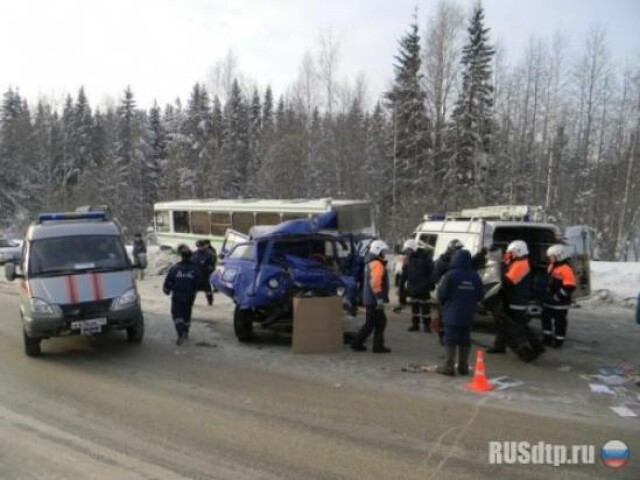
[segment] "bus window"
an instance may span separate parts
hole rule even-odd
[[[210,212],[210,227],[211,235],[224,236],[228,228],[231,228],[231,217],[230,213],[214,212]]]
[[[189,212],[185,211],[173,211],[174,232],[179,233],[190,233]]]
[[[232,215],[232,223],[233,229],[241,233],[248,234],[250,228],[254,226],[255,222],[254,219],[254,212],[234,212]]]
[[[195,234],[210,235],[211,231],[209,216],[208,212],[193,211],[191,214],[191,233]]]
[[[170,216],[168,211],[156,211],[155,214],[155,224],[157,232],[170,232]]]
[[[283,213],[282,216],[282,222],[286,221],[300,219],[307,219],[310,217],[306,214],[299,214]]]
[[[260,212],[256,214],[256,225],[276,225],[281,223],[281,217],[279,213],[265,212]]]

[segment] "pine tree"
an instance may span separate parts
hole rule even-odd
[[[262,108],[260,96],[256,88],[254,90],[249,113],[249,163],[247,169],[247,183],[245,191],[245,195],[250,197],[254,196],[258,193],[260,180],[259,176],[262,159]]]
[[[0,178],[0,222],[9,222],[15,215],[26,216],[25,203],[28,199],[29,192],[24,189],[30,168],[31,159],[28,151],[31,147],[30,115],[26,104],[17,92],[10,89],[3,96],[2,104],[0,108],[0,170],[2,174]]]
[[[222,169],[223,189],[222,193],[225,198],[237,198],[243,196],[246,181],[247,169],[249,162],[249,141],[248,136],[249,124],[248,113],[244,96],[236,79],[232,85],[231,94],[225,106],[225,128],[222,152]]]
[[[188,149],[186,162],[183,166],[182,181],[191,198],[203,198],[205,193],[207,180],[212,171],[212,165],[213,161],[210,142],[212,141],[212,124],[211,109],[208,94],[203,86],[196,84],[193,88],[187,107],[186,116],[183,126],[183,132]]]
[[[426,110],[426,95],[423,84],[424,80],[421,71],[421,58],[420,37],[415,14],[408,31],[399,41],[399,52],[396,57],[394,82],[390,91],[385,94],[390,112],[394,135],[392,173],[392,205],[393,217],[398,223],[393,227],[393,231],[405,233],[415,222],[415,218],[400,215],[400,207],[419,212],[424,206],[424,194],[429,191],[426,187],[431,174],[430,153],[430,122]]]
[[[160,109],[156,101],[149,112],[149,157],[148,161],[149,169],[149,174],[148,178],[149,186],[149,202],[154,203],[166,195],[166,187],[163,175],[167,154],[167,140],[165,130],[162,121]]]
[[[468,40],[463,48],[461,61],[462,71],[462,87],[453,114],[452,134],[450,138],[454,164],[449,167],[455,169],[455,182],[451,187],[458,191],[462,188],[468,199],[473,199],[477,203],[482,203],[486,197],[485,182],[490,160],[489,156],[493,126],[492,118],[493,96],[492,73],[491,65],[495,50],[489,43],[489,28],[484,27],[484,8],[478,3],[473,10],[468,29]]]
[[[371,201],[374,209],[374,218],[383,238],[390,238],[390,224],[389,219],[391,215],[391,190],[389,181],[391,166],[391,130],[383,108],[380,102],[376,102],[367,130],[367,141],[365,149],[365,159],[363,173],[364,179],[365,197]]]

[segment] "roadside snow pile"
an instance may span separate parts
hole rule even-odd
[[[591,261],[591,286],[592,294],[588,301],[590,303],[612,303],[630,307],[635,306],[640,289],[640,262],[611,262]]]

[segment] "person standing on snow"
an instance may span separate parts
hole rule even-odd
[[[543,344],[555,348],[561,348],[566,337],[568,311],[571,304],[571,295],[577,286],[575,274],[568,262],[569,258],[569,252],[567,247],[559,243],[548,248],[546,253],[548,261],[548,281],[543,304],[542,316]]]
[[[136,233],[134,237],[132,255],[134,260],[133,264],[136,269],[134,272],[139,277],[140,281],[144,279],[144,271],[147,266],[147,248],[145,243],[140,233]]]
[[[373,353],[388,353],[392,351],[384,345],[384,332],[387,321],[383,305],[388,302],[389,282],[387,273],[385,256],[389,249],[386,243],[380,240],[374,240],[370,245],[365,261],[365,269],[363,291],[363,303],[366,309],[366,318],[365,323],[356,335],[351,347],[356,352],[366,351],[365,341],[373,331]]]
[[[442,307],[442,321],[444,329],[444,342],[446,349],[446,355],[443,364],[437,367],[436,371],[442,375],[455,376],[455,370],[454,366],[457,352],[458,364],[457,370],[459,375],[469,375],[468,363],[471,346],[471,329],[477,305],[482,299],[484,295],[484,290],[481,278],[476,271],[472,269],[472,258],[470,252],[466,250],[457,250],[454,254],[448,271],[443,277],[437,289],[436,296]]]
[[[409,328],[409,332],[419,331],[421,321],[425,332],[430,332],[430,291],[432,290],[434,271],[434,263],[432,258],[428,251],[424,248],[419,248],[415,240],[411,239],[406,241],[404,245],[405,255],[400,283],[400,289],[405,290],[411,299],[412,313],[412,324]]]
[[[198,288],[201,283],[201,269],[191,261],[192,253],[190,249],[185,245],[181,245],[178,249],[181,259],[178,263],[174,264],[169,271],[164,281],[163,288],[163,292],[167,295],[171,295],[171,313],[177,335],[176,345],[181,345],[188,336],[190,327],[192,310],[193,305]]]
[[[208,305],[212,307],[213,301],[213,295],[211,285],[208,279],[215,269],[215,263],[214,256],[204,240],[198,240],[196,243],[197,250],[192,257],[192,262],[200,268],[202,281],[198,287],[198,291],[204,291]]]

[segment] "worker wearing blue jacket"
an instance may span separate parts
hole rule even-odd
[[[454,253],[449,270],[445,273],[437,289],[436,296],[442,307],[441,317],[444,327],[444,342],[446,349],[445,362],[435,370],[441,374],[451,376],[456,375],[454,366],[457,352],[458,356],[458,375],[469,375],[468,363],[471,346],[471,329],[476,309],[477,303],[483,299],[484,291],[482,281],[477,272],[472,269],[472,258],[470,252],[466,250],[459,250]]]
[[[202,282],[202,275],[200,267],[191,261],[192,253],[190,249],[185,245],[181,245],[178,249],[181,259],[178,263],[174,264],[169,271],[165,279],[163,286],[163,292],[167,295],[171,294],[171,313],[177,335],[176,345],[181,345],[188,336],[190,327],[192,310],[193,305],[197,291]]]

